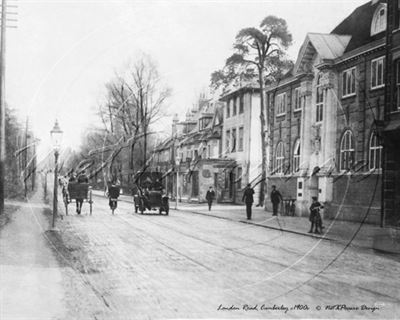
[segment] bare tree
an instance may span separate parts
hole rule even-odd
[[[121,181],[124,164],[129,163],[129,171],[133,172],[135,165],[145,166],[147,161],[148,137],[151,125],[161,117],[167,100],[171,93],[170,89],[162,84],[156,65],[149,56],[144,56],[133,63],[128,64],[122,72],[116,72],[114,78],[106,84],[105,98],[104,102],[100,104],[98,114],[102,123],[103,127],[99,132],[87,135],[80,156],[83,160],[94,159],[96,167],[92,172],[97,173],[107,167],[109,177],[119,174]],[[138,159],[139,155],[142,155],[142,160]]]

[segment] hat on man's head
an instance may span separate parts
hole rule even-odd
[[[318,199],[315,195],[314,197],[313,195],[312,200],[317,200]]]
[[[247,187],[251,187],[251,184],[249,183],[248,182]]]

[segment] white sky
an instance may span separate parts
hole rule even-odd
[[[7,47],[6,94],[8,105],[18,109],[22,118],[28,116],[36,134],[42,141],[42,150],[47,149],[50,142],[49,133],[57,116],[64,133],[64,144],[75,148],[80,145],[82,131],[97,121],[95,114],[96,107],[104,94],[104,85],[112,76],[114,71],[142,52],[150,54],[158,63],[160,72],[163,78],[174,91],[170,101],[169,114],[177,112],[183,115],[185,109],[191,106],[200,90],[208,85],[211,72],[222,67],[226,58],[232,53],[232,43],[237,32],[244,27],[257,26],[264,17],[271,14],[286,19],[294,41],[289,53],[294,60],[307,32],[328,33],[358,6],[368,1],[362,0],[337,0],[223,1],[102,1],[68,0],[28,1],[18,0],[18,29],[7,29]],[[165,122],[169,131],[170,117]]]

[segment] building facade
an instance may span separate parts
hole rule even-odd
[[[151,172],[155,170],[162,173],[166,192],[174,199],[178,196],[179,201],[192,202],[206,202],[206,192],[211,185],[215,188],[217,202],[225,202],[229,193],[229,185],[225,184],[227,172],[231,172],[235,164],[229,159],[221,158],[222,148],[222,130],[223,122],[222,107],[219,102],[214,102],[203,95],[197,104],[186,113],[185,119],[180,121],[176,115],[173,120],[171,136],[155,148],[152,158]]]
[[[238,87],[231,89],[223,94],[220,100],[224,102],[223,113],[222,148],[221,159],[231,159],[232,168],[225,173],[224,185],[228,188],[228,194],[224,197],[228,201],[238,203],[242,202],[243,190],[249,182],[254,188],[255,192],[254,199],[255,203],[258,203],[260,194],[259,194],[261,174],[262,153],[260,111],[260,96],[259,89],[254,85],[243,85]]]
[[[296,210],[298,215],[308,215],[312,196],[316,196],[325,204],[324,217],[378,223],[381,218],[382,147],[378,124],[383,118],[385,82],[385,37],[387,4],[383,1],[371,1],[357,8],[329,34],[309,33],[301,48],[294,68],[289,75],[278,84],[267,89],[267,95],[271,116],[271,145],[268,181],[268,193],[272,185],[276,185],[284,197],[296,200]],[[271,209],[268,201],[267,209]]]
[[[386,97],[384,121],[381,125],[384,144],[383,179],[383,188],[382,193],[383,197],[382,208],[382,226],[391,226],[400,227],[400,215],[398,209],[400,206],[400,9],[400,1],[396,0],[391,0],[387,2],[387,36],[386,59],[386,81],[387,85],[385,99]]]

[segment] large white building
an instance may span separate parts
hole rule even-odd
[[[224,159],[231,159],[235,164],[231,169],[226,170],[225,181],[225,187],[227,191],[225,197],[226,201],[241,202],[243,191],[248,183],[255,185],[255,204],[259,199],[259,194],[261,174],[262,162],[261,126],[260,115],[260,96],[259,89],[254,85],[244,85],[239,87],[232,89],[222,95],[221,101],[224,101],[222,140],[222,150],[221,157]]]

